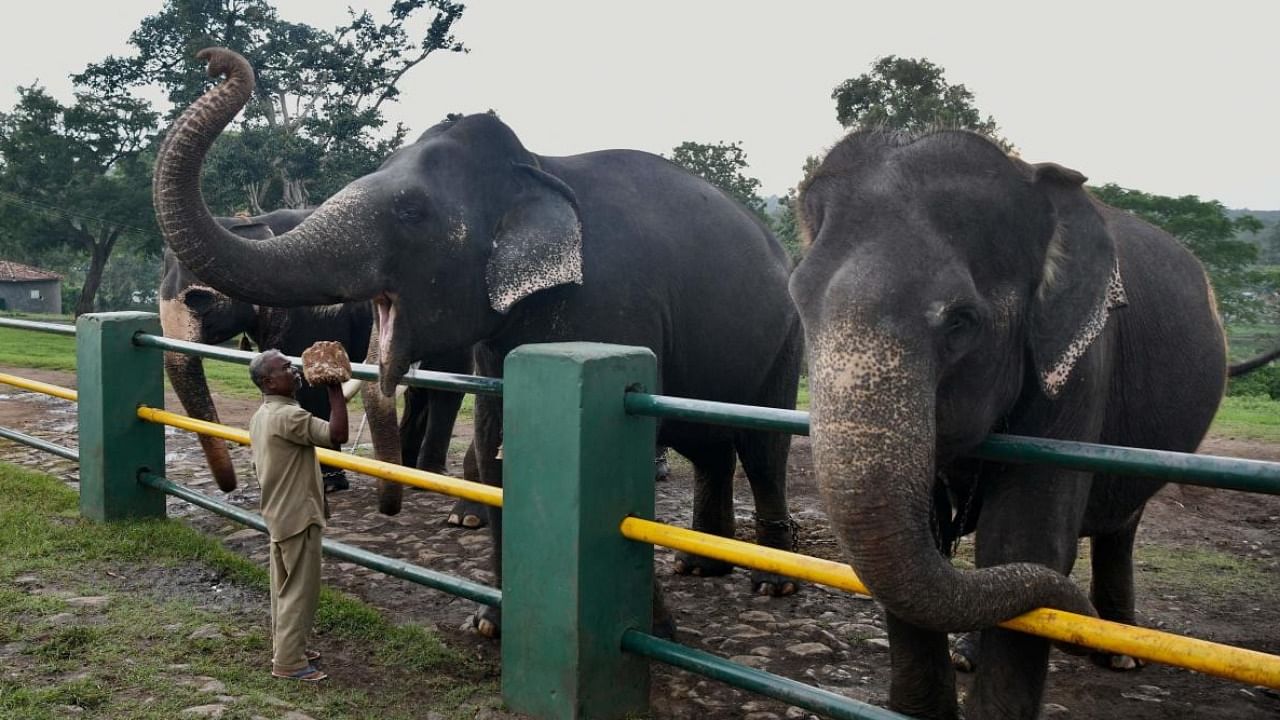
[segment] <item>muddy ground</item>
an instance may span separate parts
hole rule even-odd
[[[1138,613],[1140,624],[1273,654],[1280,650],[1280,497],[1170,485],[1149,504],[1138,538]],[[681,629],[680,640],[688,645],[878,705],[886,702],[888,673],[882,618],[875,602],[813,585],[783,600],[753,597],[744,570],[723,578],[699,579],[672,575],[670,551],[657,550],[658,570]],[[1044,717],[1165,719],[1234,718],[1245,720],[1280,717],[1280,693],[1155,664],[1133,674],[1098,670],[1086,660],[1053,651]],[[492,582],[486,558],[491,544],[486,532],[464,531],[442,524],[452,499],[416,491],[407,492],[404,512],[393,518],[377,514],[372,478],[352,476],[352,490],[331,496],[333,515],[327,536],[388,555],[483,582]],[[376,605],[398,620],[435,628],[452,644],[496,663],[498,647],[462,629],[473,609],[472,603],[327,557],[325,581]],[[656,668],[653,692],[653,718],[713,720],[810,717],[800,710],[679,671]],[[840,560],[817,496],[807,438],[796,438],[789,471],[793,514],[800,525],[799,552]],[[0,424],[67,446],[75,446],[75,410],[64,401],[0,387]],[[170,513],[222,538],[228,546],[265,566],[265,536],[170,498]],[[169,477],[219,497],[191,434],[170,430],[167,439]],[[672,480],[658,484],[658,519],[688,526],[693,475],[687,463],[675,461]],[[0,439],[0,458],[76,481],[75,464]],[[1280,446],[1211,436],[1200,451],[1210,454],[1280,461]],[[247,450],[234,449],[242,487],[226,499],[256,511],[258,495],[249,474]],[[223,422],[244,428],[257,402],[231,399],[219,404]],[[737,508],[740,528],[750,529],[751,497],[740,475]],[[75,382],[68,374],[21,369],[3,371],[69,386]],[[458,427],[451,468],[459,473],[469,427]],[[341,664],[330,660],[329,673],[342,673]],[[212,580],[209,592],[222,592]],[[170,395],[168,407],[180,407]]]

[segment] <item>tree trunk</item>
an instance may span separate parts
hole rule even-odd
[[[86,232],[85,241],[90,250],[91,260],[81,293],[76,303],[74,313],[76,317],[86,313],[93,312],[97,293],[100,287],[105,266],[121,230],[109,227],[103,229],[104,238],[99,242]]]

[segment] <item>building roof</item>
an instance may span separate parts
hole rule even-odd
[[[0,260],[0,282],[18,282],[33,281],[62,280],[61,276],[55,273],[24,265],[16,262]]]

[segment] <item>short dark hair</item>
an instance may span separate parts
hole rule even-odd
[[[260,391],[264,391],[263,384],[267,376],[266,360],[273,354],[280,354],[280,351],[276,349],[269,349],[260,353],[254,357],[249,366],[250,376],[253,383]]]

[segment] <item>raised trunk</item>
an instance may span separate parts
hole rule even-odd
[[[1021,563],[967,571],[955,569],[936,547],[929,521],[934,476],[935,414],[933,371],[924,359],[929,353],[906,347],[891,337],[863,328],[856,334],[821,338],[813,345],[811,374],[814,463],[828,513],[856,572],[886,609],[915,626],[945,633],[986,628],[1043,605],[1093,615],[1090,603],[1070,579],[1042,565]]]
[[[368,268],[367,249],[353,239],[367,237],[376,222],[363,187],[355,183],[338,193],[295,229],[268,241],[249,241],[237,236],[216,223],[203,201],[199,180],[202,162],[213,141],[253,95],[253,71],[246,60],[232,51],[217,48],[202,50],[198,57],[208,60],[210,76],[225,74],[228,78],[201,97],[177,119],[160,146],[153,175],[153,199],[158,223],[167,243],[187,268],[207,283],[234,298],[262,305],[285,307],[327,304],[372,298],[378,291],[374,268],[362,273],[353,272],[353,268]]]

